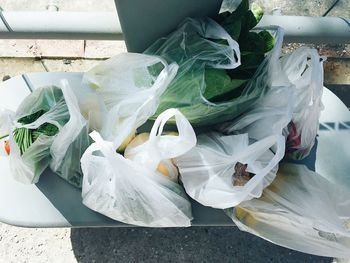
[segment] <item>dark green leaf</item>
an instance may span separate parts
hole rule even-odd
[[[251,69],[256,68],[263,62],[264,58],[265,58],[264,53],[258,53],[248,52],[246,53],[241,53],[241,63],[242,63],[241,67],[244,69]]]
[[[239,20],[237,20],[229,24],[224,24],[222,25],[227,32],[234,40],[238,41],[241,31],[241,21]]]
[[[232,13],[228,11],[221,13],[217,16],[215,20],[220,24],[222,24],[226,22],[226,20],[227,22]]]
[[[246,34],[248,32],[258,24],[258,23],[253,13],[249,10],[244,16],[243,18],[242,16],[242,22],[241,20],[242,25],[241,30],[241,34]]]
[[[268,31],[264,30],[260,32],[259,33],[260,37],[261,36],[264,41],[264,51],[265,53],[273,49],[273,48],[275,44],[275,39]]]
[[[241,85],[237,86],[235,89],[231,90],[228,92],[220,96],[216,97],[211,100],[213,102],[226,102],[236,98],[240,97],[246,85],[244,84],[249,80],[240,80],[242,81]],[[237,79],[236,81],[238,81]]]
[[[46,112],[44,110],[40,110],[34,113],[23,117],[18,120],[18,122],[25,125],[25,124],[29,124],[35,121]]]
[[[249,1],[247,0],[242,0],[241,4],[236,8],[236,10],[231,13],[229,12],[224,12],[219,14],[217,18],[217,22],[223,26],[225,27],[226,24],[226,26],[237,23],[237,21],[240,21],[244,15],[248,12],[249,8]]]
[[[233,13],[233,14],[237,16],[241,16],[245,14],[249,9],[249,0],[242,0],[240,4]]]
[[[39,127],[37,128],[36,132],[41,133],[47,136],[54,136],[58,133],[59,129],[54,125],[49,123],[45,123],[43,124]]]
[[[261,53],[265,53],[264,50],[265,46],[265,42],[262,36],[261,36],[257,33],[253,32],[249,32],[247,33],[241,37],[239,43],[241,52],[248,52]]]
[[[249,69],[245,69],[241,66],[237,68],[232,70],[229,70],[228,73],[232,79],[248,79],[252,78],[256,70],[256,68]]]
[[[205,73],[205,77],[206,89],[204,93],[204,97],[208,100],[212,101],[217,100],[218,97],[221,97],[235,89],[239,87],[248,80],[236,79],[231,79],[229,75],[227,74],[226,70],[220,69],[206,69]]]

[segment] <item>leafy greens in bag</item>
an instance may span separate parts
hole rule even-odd
[[[233,119],[252,106],[254,102],[264,94],[264,87],[251,88],[252,78],[265,59],[265,53],[269,51],[274,47],[275,39],[268,31],[264,30],[258,33],[249,31],[260,21],[262,14],[262,10],[254,5],[250,11],[248,1],[243,1],[234,13],[224,13],[219,15],[216,22],[208,18],[196,19],[187,19],[170,35],[157,41],[144,52],[148,54],[161,56],[169,62],[176,62],[179,66],[178,73],[160,99],[160,104],[154,119],[161,112],[172,107],[178,108],[189,120],[192,124],[198,126],[215,124],[227,120]]]
[[[82,179],[82,172],[80,166],[80,158],[90,144],[90,140],[88,134],[88,123],[80,112],[76,96],[66,80],[61,80],[61,87],[53,86],[42,87],[34,90],[21,104],[15,113],[9,111],[5,111],[1,113],[0,119],[8,120],[1,124],[0,129],[9,133],[9,139],[10,149],[6,150],[10,160],[10,165],[13,175],[16,180],[26,184],[37,183],[40,176],[48,166],[56,173],[65,180],[76,187],[81,187]]]

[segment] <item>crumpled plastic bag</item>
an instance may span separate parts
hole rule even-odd
[[[12,174],[17,181],[27,184],[37,183],[41,175],[48,166],[61,177],[70,183],[77,187],[81,187],[82,177],[82,172],[80,168],[80,158],[90,143],[88,132],[88,122],[81,116],[76,98],[69,84],[66,80],[62,80],[60,87],[54,86],[43,87],[36,89],[28,96],[24,100],[20,105],[15,113],[8,111],[2,112],[2,118],[7,118],[7,122],[2,122],[2,127],[7,126],[5,130],[9,133],[10,147],[10,153],[9,157]],[[35,129],[46,123],[54,124],[58,129],[57,135],[49,136],[41,133],[32,144],[22,153],[14,137],[13,132],[14,128],[22,128]],[[40,111],[46,112],[32,123],[24,124],[17,122],[21,118]]]
[[[277,171],[278,163],[282,158],[284,154],[284,136],[272,135],[255,142],[249,140],[248,134],[231,135],[225,136],[218,133],[211,133],[209,134],[203,134],[198,136],[198,142],[195,148],[175,160],[180,172],[182,182],[186,191],[193,199],[206,206],[223,209],[233,207],[244,201],[260,196],[264,188],[270,184],[275,177]],[[277,149],[275,153],[270,150],[274,145]]]
[[[50,164],[50,168],[65,180],[76,187],[81,188],[82,184],[82,171],[80,165],[80,160],[83,154],[91,143],[89,136],[89,122],[84,118],[80,112],[78,101],[72,89],[67,81],[62,81],[62,87],[61,87],[68,110],[69,114],[69,121],[62,127],[52,143],[50,150],[51,159]]]
[[[42,134],[36,139],[26,151],[22,154],[14,138],[13,131],[14,128],[24,128],[35,129],[45,123],[50,123],[61,129],[69,119],[69,112],[64,100],[63,94],[60,88],[53,86],[40,88],[35,90],[28,96],[24,100],[20,105],[15,113],[9,114],[13,116],[10,122],[11,123],[6,125],[12,128],[7,128],[9,132],[10,150],[11,148],[9,157],[10,161],[10,167],[14,178],[18,181],[26,184],[37,183],[42,172],[48,167],[51,159],[50,154],[50,148],[54,140],[55,136],[49,136]],[[42,110],[46,112],[35,121],[29,124],[24,125],[16,122],[21,118]]]
[[[247,201],[242,203],[237,207],[227,211],[234,222],[242,231],[248,232],[281,246],[307,253],[329,257],[346,258],[350,258],[350,191],[344,187],[332,183],[318,174],[309,170],[306,166],[291,164],[281,164],[278,174],[276,178],[269,187],[264,190],[263,194],[260,198]]]
[[[255,89],[266,88],[265,95],[255,103],[251,110],[232,121],[217,125],[217,129],[223,133],[211,133],[198,136],[198,143],[196,147],[186,154],[176,159],[183,183],[187,193],[198,202],[204,205],[222,209],[235,206],[243,201],[258,197],[262,194],[263,189],[271,183],[276,175],[278,164],[283,158],[285,150],[285,138],[283,134],[285,128],[291,120],[294,100],[294,94],[287,76],[283,73],[279,59],[282,44],[283,34],[280,28],[271,27],[277,31],[278,38],[274,49],[267,56],[266,60],[256,74],[255,79],[250,82],[251,88],[255,85]]]
[[[174,63],[168,65],[165,60],[160,57],[133,53],[122,53],[103,62],[84,74],[83,81],[83,87],[86,88],[86,95],[81,94],[80,107],[84,116],[92,123],[93,130],[99,131],[102,137],[106,140],[111,141],[116,145],[120,145],[123,140],[132,132],[154,114],[158,106],[160,96],[166,89],[177,73],[178,66]]]
[[[265,96],[258,101],[251,110],[232,122],[221,125],[219,129],[227,133],[239,130],[244,131],[250,129],[250,137],[258,140],[273,132],[282,133],[286,138],[286,154],[289,158],[296,159],[303,159],[309,154],[314,144],[318,129],[320,113],[324,108],[321,100],[323,91],[323,60],[318,54],[316,50],[305,47],[302,47],[287,55],[282,56],[275,64],[276,66],[272,80],[273,82]]]
[[[105,141],[97,132],[92,132],[91,136],[95,142],[88,148],[81,159],[81,163],[84,174],[82,193],[83,203],[91,209],[116,220],[129,224],[153,227],[188,227],[192,219],[191,206],[182,187],[157,171],[157,166],[161,160],[173,158],[183,154],[192,148],[196,143],[196,136],[190,124],[180,112],[173,108],[162,113],[157,119],[152,128],[149,140],[139,146],[136,155],[131,161],[115,151],[115,147],[112,142]],[[179,135],[173,136],[161,135],[165,124],[174,115]],[[140,113],[136,111],[134,121],[138,123],[137,119]]]
[[[291,83],[295,85],[296,98],[293,111],[292,121],[288,126],[287,149],[287,154],[290,158],[297,159],[302,159],[308,156],[314,144],[319,125],[319,121],[320,113],[324,107],[322,103],[323,85],[323,61],[326,59],[318,55],[317,50],[305,47],[302,47],[281,58],[282,69],[288,77]]]
[[[247,82],[243,91],[237,97],[224,101],[216,102],[205,99],[205,93],[207,89],[205,78],[206,74],[206,69],[234,69],[240,65],[240,53],[239,46],[221,26],[209,18],[203,18],[199,19],[187,19],[173,32],[169,35],[158,40],[145,51],[146,54],[158,55],[170,62],[176,62],[179,66],[178,73],[167,89],[160,98],[160,103],[156,115],[170,107],[178,108],[194,126],[206,126],[220,123],[228,120],[232,120],[251,108],[267,91],[275,71],[277,66],[275,62],[280,54],[283,38],[283,30],[275,26],[255,29],[256,31],[263,30],[268,30],[276,39],[275,47],[269,53],[256,72],[254,77]]]

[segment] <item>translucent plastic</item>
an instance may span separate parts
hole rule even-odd
[[[284,86],[272,86],[265,96],[255,105],[253,109],[231,122],[227,122],[217,127],[225,133],[234,133],[238,132],[242,133],[249,132],[249,137],[252,139],[258,140],[274,134],[277,135],[283,135],[286,133],[286,129],[292,118],[293,107],[296,99],[294,89],[292,84]]]
[[[291,83],[295,85],[296,100],[294,105],[292,121],[289,126],[289,133],[287,143],[287,154],[294,159],[302,159],[308,155],[314,144],[319,125],[319,119],[321,110],[324,108],[321,100],[323,91],[323,64],[324,58],[322,58],[318,55],[317,50],[305,47],[302,47],[289,54],[282,57],[281,60],[282,68]]]
[[[117,153],[112,142],[104,141],[97,132],[92,132],[91,136],[95,142],[88,148],[81,159],[81,163],[84,174],[82,193],[83,203],[88,207],[113,219],[129,224],[152,227],[188,227],[192,219],[191,210],[191,205],[182,187],[156,171],[157,165],[161,160],[176,157],[190,150],[196,143],[195,134],[190,124],[179,111],[172,109],[161,114],[157,119],[151,131],[149,140],[139,146],[135,151],[136,156],[133,160],[125,159],[122,155]],[[161,135],[165,124],[174,115],[179,133],[179,136]]]
[[[90,116],[89,121],[95,123],[102,136],[105,140],[112,141],[115,146],[120,144],[128,135],[138,127],[147,121],[148,118],[154,114],[158,106],[160,96],[168,86],[177,72],[178,66],[175,64],[168,65],[164,60],[158,57],[140,54],[126,53],[116,56],[103,62],[84,74],[83,84],[86,89],[95,92],[96,102],[93,103],[93,97],[85,98],[85,102],[81,100],[80,107],[88,111],[89,105],[93,104],[92,113],[87,112]],[[100,103],[104,106],[105,113],[103,112]],[[155,67],[160,69],[156,72],[153,70]],[[97,118],[101,119],[101,121],[93,120]]]
[[[233,135],[225,136],[215,133],[198,135],[198,142],[196,147],[187,153],[175,159],[176,165],[178,166],[182,181],[186,191],[193,199],[206,206],[223,209],[235,206],[244,201],[260,196],[264,188],[270,184],[275,177],[278,163],[282,158],[284,154],[284,140],[283,136],[273,135],[265,138],[253,143],[249,142],[248,134]],[[235,172],[235,167],[238,162],[247,166],[246,171],[255,175],[243,185],[236,185],[234,176]],[[274,146],[277,149],[275,154],[269,149]]]
[[[51,87],[45,87],[34,90],[20,105],[15,114],[12,128],[19,128],[23,127],[25,128],[34,129],[45,123],[50,123],[56,125],[60,131],[69,118],[69,114],[68,109],[65,103],[63,95],[59,87],[49,86]],[[16,180],[26,184],[36,183],[42,173],[48,166],[51,160],[50,153],[50,148],[54,140],[55,136],[48,136],[41,134],[27,150],[22,155],[11,131],[10,136],[10,146],[11,152],[9,157],[12,174]],[[41,110],[47,111],[35,121],[29,124],[24,125],[16,121],[21,118],[37,112]]]
[[[82,179],[82,172],[80,166],[80,158],[91,142],[88,133],[88,123],[80,113],[77,99],[71,88],[66,80],[62,80],[61,87],[52,86],[39,88],[33,91],[21,104],[15,113],[8,111],[3,111],[0,117],[3,120],[1,130],[10,134],[10,165],[14,178],[18,181],[28,184],[37,183],[42,173],[48,166],[61,177],[70,183],[77,187],[81,187]],[[19,148],[13,137],[12,131],[15,127],[19,128],[23,127],[31,129],[35,129],[45,123],[51,123],[57,126],[59,130],[57,134],[53,136],[47,136],[42,133],[22,155]],[[47,111],[35,121],[29,124],[24,125],[16,121],[23,117],[42,110]]]
[[[61,89],[64,97],[65,103],[69,113],[69,121],[62,127],[52,143],[50,149],[50,153],[52,158],[50,162],[50,168],[61,177],[76,187],[80,188],[82,184],[82,172],[80,166],[80,160],[83,154],[90,144],[91,142],[88,133],[88,121],[81,115],[77,99],[69,84],[65,79],[61,83]]]
[[[236,208],[227,211],[235,223],[241,230],[246,231],[282,246],[303,252],[322,256],[342,258],[350,258],[350,190],[344,188],[340,185],[336,185],[325,179],[321,176],[309,170],[304,166],[289,164],[282,164],[278,172],[278,175],[271,185],[265,189],[261,198],[248,201],[242,203]]]
[[[287,156],[296,159],[302,159],[308,155],[314,144],[316,135],[318,130],[320,113],[323,108],[322,100],[323,80],[323,60],[314,49],[302,47],[276,60],[270,85],[267,93],[252,109],[231,123],[220,125],[220,129],[228,133],[239,130],[245,132],[248,128],[250,131],[250,138],[259,139],[271,134],[283,134],[286,138],[287,143],[286,150]]]
[[[186,19],[178,28],[178,29],[165,38],[161,38],[144,52],[148,54],[158,55],[170,62],[176,62],[179,66],[178,73],[174,79],[161,97],[159,106],[156,115],[165,110],[172,107],[177,108],[185,115],[192,125],[200,126],[214,124],[233,119],[253,106],[258,99],[263,96],[267,89],[268,83],[271,81],[269,69],[274,67],[272,62],[280,52],[283,38],[283,32],[275,27],[270,28],[276,37],[276,43],[275,47],[269,54],[261,65],[256,74],[246,85],[240,96],[227,101],[219,102],[213,102],[209,101],[203,96],[206,89],[205,74],[205,68],[230,69],[234,69],[240,65],[240,53],[238,45],[219,24],[208,18],[201,19]]]
[[[283,36],[281,28],[272,27],[267,29],[275,33],[277,38],[274,50],[268,54],[265,60],[249,84],[250,89],[265,89],[265,94],[252,106],[251,110],[232,121],[217,126],[218,130],[231,135],[227,136],[217,133],[198,136],[198,145],[191,151],[176,160],[186,192],[193,198],[204,205],[219,208],[227,208],[235,206],[243,201],[258,197],[262,194],[263,189],[269,185],[275,177],[278,164],[284,156],[285,148],[285,138],[282,133],[291,119],[294,100],[292,85],[282,70],[279,60]],[[246,170],[254,175],[245,185],[239,185],[234,182],[234,174],[237,163],[248,166]]]

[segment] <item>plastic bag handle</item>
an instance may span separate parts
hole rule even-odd
[[[241,63],[241,56],[240,52],[239,45],[224,29],[224,28],[213,20],[208,18],[204,18],[208,20],[208,25],[213,25],[206,28],[205,31],[204,37],[206,38],[217,39],[221,39],[226,40],[230,48],[234,51],[235,55],[233,59],[237,58],[237,60],[234,64],[231,60],[231,63],[224,65],[226,64],[208,63],[208,64],[215,68],[230,69],[232,69],[237,67],[242,64]]]
[[[159,115],[154,124],[150,133],[149,144],[156,147],[159,151],[160,158],[165,159],[169,159],[177,157],[185,153],[195,146],[197,141],[195,133],[190,123],[186,118],[179,110],[175,109],[168,109]],[[175,117],[175,121],[176,125],[179,135],[177,136],[172,136],[172,140],[167,140],[167,147],[165,148],[161,147],[162,141],[166,139],[162,134],[164,127],[168,120],[173,117]],[[174,137],[177,139],[174,141]]]
[[[57,170],[61,164],[62,160],[65,157],[62,153],[66,152],[70,144],[62,144],[63,141],[69,141],[70,138],[76,138],[79,134],[83,128],[83,127],[87,125],[87,121],[85,119],[81,114],[76,96],[71,88],[67,79],[62,79],[60,82],[63,95],[70,116],[68,122],[62,127],[60,131],[55,138],[50,149],[50,152],[52,156],[53,160],[50,167],[54,170]]]
[[[99,133],[95,131],[94,131],[90,133],[90,136],[95,142],[85,151],[92,154],[93,152],[98,150],[101,151],[105,158],[111,163],[112,163],[116,160],[114,158],[117,156],[119,156],[114,149],[113,143],[108,141],[103,140],[103,139]],[[122,157],[121,157],[122,159],[124,158]]]
[[[175,76],[179,66],[175,63],[168,65],[162,58],[156,57],[160,60],[154,60],[155,62],[151,65],[161,62],[164,67],[157,77],[152,87],[152,88],[146,90],[143,92],[151,94],[143,103],[143,104],[138,107],[137,111],[133,114],[133,118],[126,120],[130,123],[124,125],[120,125],[119,134],[120,132],[121,136],[114,136],[114,138],[105,138],[109,140],[113,140],[115,149],[116,147],[117,149],[124,140],[132,131],[131,126],[135,129],[145,123],[148,119],[139,119],[138,116],[141,113],[150,109],[156,108],[156,106],[152,106],[152,104],[157,104],[158,97],[163,93]],[[107,133],[107,131],[111,130],[114,123],[118,118],[121,110],[124,108],[130,108],[130,105],[134,103],[139,104],[139,97],[133,97],[119,103],[113,107],[109,112],[108,116],[108,120],[101,134]],[[154,112],[150,112],[149,117],[154,114]],[[129,129],[125,127],[128,125]]]
[[[320,57],[316,50],[306,47],[302,47],[293,52],[285,61],[284,65],[289,65],[284,69],[289,77],[293,73],[293,75],[301,76],[305,69],[308,64],[307,58],[310,58],[311,68],[311,80],[310,84],[313,92],[312,96],[312,100],[315,101],[320,98],[323,90],[323,78],[318,77],[321,71],[323,73],[322,65],[322,61],[324,61],[326,57]],[[300,69],[295,72],[290,71],[294,69]]]
[[[285,151],[285,137],[281,135],[274,135],[266,138],[261,141],[263,142],[256,142],[260,144],[257,146],[261,146],[261,150],[265,152],[267,148],[271,148],[274,145],[276,145],[276,151],[273,158],[270,161],[265,167],[260,170],[259,174],[257,174],[249,181],[248,182],[245,187],[245,190],[251,193],[256,186],[260,183],[261,179],[267,175],[272,169],[278,165],[279,161],[283,158]],[[259,151],[255,151],[258,158]],[[252,196],[255,197],[259,197],[257,196]]]

